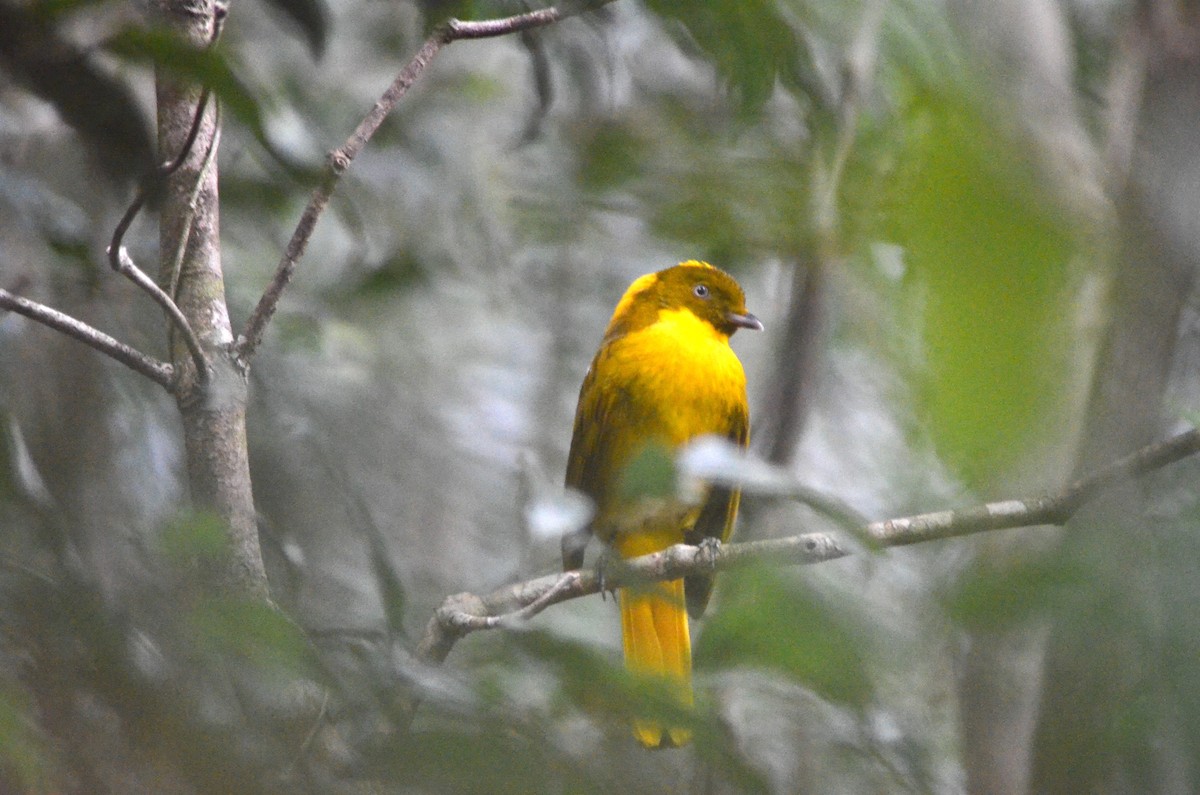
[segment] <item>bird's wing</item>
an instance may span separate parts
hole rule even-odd
[[[740,490],[713,485],[709,491],[700,514],[692,528],[685,535],[686,543],[696,545],[709,538],[716,539],[723,543],[730,538],[738,510],[740,499]],[[685,586],[688,611],[693,618],[699,618],[703,613],[711,595],[714,579],[712,574],[689,575],[685,580]],[[741,402],[731,416],[727,436],[741,447],[747,447],[749,439],[749,419],[746,404]]]
[[[585,378],[581,387],[570,448],[565,482],[566,486],[580,491],[593,500],[599,513],[610,487],[608,480],[612,472],[611,461],[614,455],[612,434],[607,431],[611,426],[625,392],[607,383],[604,365],[605,351],[602,347]],[[563,570],[579,569],[583,564],[584,550],[592,533],[592,525],[564,535],[562,541]]]

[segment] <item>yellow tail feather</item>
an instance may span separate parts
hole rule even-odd
[[[693,704],[690,636],[684,598],[684,582],[680,580],[621,589],[620,596],[623,641],[627,669],[641,675],[661,677],[668,692],[673,693],[683,705]],[[634,735],[644,745],[650,748],[678,747],[691,741],[691,731],[680,727],[664,727],[656,722],[638,719],[634,723]]]

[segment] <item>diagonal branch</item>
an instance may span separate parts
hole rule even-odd
[[[209,375],[209,365],[198,338],[172,297],[164,291],[143,271],[135,264],[123,243],[124,236],[153,191],[161,184],[161,180],[174,173],[189,155],[198,134],[209,100],[209,93],[206,88],[198,103],[190,131],[185,144],[175,159],[163,163],[140,187],[133,200],[116,226],[106,253],[112,269],[127,278],[146,293],[163,308],[172,324],[181,331],[197,371],[198,380],[202,383],[207,383]]]
[[[174,369],[172,365],[157,360],[66,314],[34,301],[13,294],[0,288],[0,308],[11,310],[84,343],[154,381],[169,391],[174,388]]]
[[[537,10],[500,19],[477,21],[450,20],[436,29],[402,70],[347,140],[330,154],[319,184],[314,191],[288,243],[272,278],[238,338],[235,348],[238,357],[247,365],[261,343],[266,327],[276,311],[278,303],[307,247],[309,240],[341,177],[408,90],[421,76],[442,48],[455,41],[497,37],[540,28],[607,4],[613,0],[593,0]]]
[[[197,139],[211,99],[211,89],[205,86],[197,103],[188,133],[177,155],[171,160],[162,163],[142,181],[135,196],[116,226],[106,253],[113,270],[128,278],[163,308],[173,326],[180,330],[193,361],[200,384],[205,385],[209,382],[209,364],[196,333],[176,303],[172,294],[166,292],[134,263],[123,243],[126,233],[152,194],[159,190],[166,179],[174,174],[189,157]],[[208,46],[214,47],[222,31],[227,10],[221,2],[215,8],[215,19]],[[186,246],[186,233],[180,247]]]
[[[872,522],[859,529],[861,537],[881,547],[896,547],[993,530],[1065,524],[1085,502],[1119,483],[1146,474],[1200,452],[1200,430],[1193,429],[1161,442],[1149,445],[1068,486],[1057,495],[995,502],[958,510],[949,510]],[[431,618],[416,651],[417,658],[429,664],[441,664],[459,638],[473,631],[503,626],[509,619],[524,618],[553,604],[600,592],[601,585],[595,571],[582,570],[565,574],[553,574],[503,587],[487,595],[459,594],[447,598]],[[804,565],[838,559],[854,553],[854,548],[825,533],[808,533],[790,537],[724,545],[711,556],[703,555],[698,547],[679,544],[657,553],[625,561],[621,567],[604,572],[606,590],[635,582],[676,579],[714,569],[723,570],[749,565]]]
[[[124,236],[160,180],[177,170],[193,146],[208,102],[207,88],[198,105],[186,145],[175,159],[162,164],[142,185],[116,227],[107,252],[111,268],[128,278],[163,307],[172,323],[180,329],[196,367],[200,382],[208,382],[209,367],[198,338],[174,301],[143,271],[135,264],[122,243]],[[66,314],[37,302],[16,295],[6,290],[0,290],[0,307],[16,312],[76,339],[111,357],[159,384],[169,391],[173,391],[175,371],[173,365],[157,360]]]
[[[124,245],[118,245],[115,249],[111,247],[107,251],[113,269],[125,276],[145,292],[163,308],[174,326],[180,330],[195,366],[200,384],[206,384],[209,379],[209,364],[197,335],[175,301],[152,279],[134,263]]]

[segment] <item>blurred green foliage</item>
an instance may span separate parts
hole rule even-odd
[[[544,631],[527,631],[508,637],[508,643],[550,670],[558,687],[556,711],[583,711],[593,720],[599,720],[608,731],[622,738],[625,744],[632,745],[631,723],[635,717],[692,729],[697,752],[712,764],[712,771],[738,791],[754,793],[770,791],[765,778],[746,758],[722,727],[720,717],[702,693],[694,709],[685,709],[665,692],[659,681],[633,674],[611,655],[599,653],[594,644],[570,640]],[[602,778],[592,780],[592,786],[610,792],[612,784]],[[655,782],[651,782],[646,791],[655,791]]]
[[[513,637],[512,643],[520,651],[550,668],[558,685],[563,706],[581,709],[622,732],[626,732],[634,716],[701,730],[705,729],[697,716],[682,708],[678,702],[664,693],[658,682],[650,678],[637,677],[625,669],[619,658],[598,651],[593,644],[567,640],[546,632],[521,632]]]
[[[1011,140],[1006,129],[964,96],[920,97],[908,111],[895,155],[897,165],[887,184],[886,232],[905,246],[906,278],[922,343],[918,377],[921,410],[940,453],[969,486],[980,487],[1017,462],[1044,433],[1062,404],[1070,375],[1066,367],[1072,303],[1068,263],[1078,244],[1065,218],[1038,180],[1034,161]]]
[[[994,567],[984,565],[954,584],[943,597],[947,615],[962,626],[977,631],[991,632],[1012,631],[1049,617],[1073,600],[1095,598],[1094,569],[1075,558],[1059,556],[1034,556],[1029,559]]]
[[[775,671],[797,681],[828,700],[861,710],[873,693],[865,662],[860,651],[863,647],[862,631],[842,608],[836,607],[797,577],[773,569],[757,568],[723,573],[718,608],[706,622],[696,648],[696,666],[706,669],[729,669],[745,666]]]
[[[24,693],[19,689],[0,681],[0,782],[10,776],[13,783],[25,792],[41,791],[46,787],[52,767],[52,757],[38,735],[32,719],[35,711],[27,701]]]
[[[164,527],[159,538],[160,547],[166,560],[176,565],[185,566],[201,561],[210,561],[223,556],[227,553],[227,532],[220,520],[211,514],[203,513],[197,514],[189,513],[177,517]]]
[[[69,23],[70,15],[92,5],[91,0],[60,0],[49,2],[0,4],[0,65],[7,75],[51,105],[63,121],[78,131],[109,177],[118,182],[136,180],[152,167],[154,150],[148,117],[128,85],[110,73],[93,52],[81,47],[62,34],[61,27]]]
[[[964,777],[956,669],[965,633],[1033,633],[1065,607],[1089,603],[1163,655],[1155,689],[1110,727],[1123,748],[1149,747],[1168,702],[1187,746],[1199,747],[1194,509],[1170,505],[1160,531],[1162,615],[1106,600],[1105,590],[1129,575],[1128,561],[1062,557],[966,568],[963,541],[880,555],[828,575],[843,588],[826,587],[810,572],[751,570],[723,574],[709,617],[697,627],[698,707],[687,711],[622,668],[613,606],[591,598],[547,610],[528,625],[472,635],[436,673],[412,661],[413,642],[447,592],[480,591],[558,566],[557,539],[528,538],[516,517],[516,454],[533,449],[551,471],[562,471],[577,387],[615,299],[631,278],[689,255],[735,268],[769,327],[785,313],[787,276],[827,234],[832,340],[797,473],[874,515],[962,500],[1016,468],[1058,415],[1078,343],[1070,328],[1076,231],[1058,210],[1031,144],[985,81],[968,85],[969,59],[939,7],[888,2],[876,43],[877,77],[847,113],[850,54],[870,5],[720,0],[702,3],[618,3],[521,40],[461,43],[445,50],[343,179],[255,364],[250,429],[258,505],[270,534],[278,608],[195,595],[183,578],[191,565],[223,554],[224,530],[210,518],[177,515],[185,488],[175,407],[103,369],[86,370],[7,317],[0,318],[0,406],[23,424],[56,502],[36,507],[12,449],[0,464],[0,523],[20,528],[5,538],[0,652],[0,783],[34,787],[61,767],[72,783],[89,761],[65,740],[77,727],[162,753],[146,769],[180,767],[193,790],[363,791],[496,792],[660,792],[665,787],[788,793],[813,780],[835,791],[959,791]],[[257,16],[263,6],[238,6],[216,51],[202,53],[116,17],[96,44],[124,79],[146,79],[151,65],[210,84],[230,112],[221,148],[222,231],[233,316],[243,318],[259,295],[309,190],[261,161],[268,135],[313,161],[346,136],[431,27],[449,15],[480,18],[525,10],[509,3],[274,3],[299,29],[320,65]],[[152,351],[163,341],[155,313],[131,310],[112,282],[41,264],[88,260],[90,240],[110,232],[112,191],[93,185],[35,105],[16,105],[10,119],[32,131],[14,141],[1,129],[3,207],[22,201],[18,177],[34,181],[52,219],[75,218],[68,246],[39,224],[0,215],[0,231],[48,297]],[[630,497],[674,494],[674,466],[665,450],[649,447],[625,476]],[[648,755],[629,736],[633,714],[693,727],[695,747]],[[791,359],[768,338],[741,344],[754,395]],[[282,726],[287,686],[302,681],[328,695],[316,719]],[[810,530],[808,515],[769,525],[761,510],[742,535]],[[114,756],[98,777],[121,782],[139,762]],[[836,224],[813,218],[834,173]],[[409,730],[399,700],[409,689],[424,699]],[[899,268],[888,271],[872,253],[879,243],[894,247]],[[148,230],[139,242],[150,261],[158,239]],[[44,700],[48,681],[69,697]],[[49,674],[25,664],[29,647]]]
[[[416,733],[403,744],[402,755],[388,761],[384,769],[397,779],[429,791],[465,793],[512,793],[550,792],[563,786],[566,791],[582,793],[603,791],[593,780],[581,775],[548,748],[541,738],[522,736],[506,722],[497,720],[485,724],[470,732],[460,729],[426,730]]]
[[[673,451],[659,442],[652,441],[641,445],[619,474],[617,492],[623,499],[631,502],[643,499],[668,498],[675,496],[677,476]]]
[[[778,83],[808,92],[819,82],[801,29],[807,20],[793,16],[795,9],[771,0],[711,0],[695,3],[678,3],[653,0],[647,6],[662,18],[678,21],[689,35],[693,43],[711,62],[732,90],[741,112],[752,119],[771,97]]]
[[[314,665],[308,640],[296,623],[270,605],[243,600],[211,597],[194,607],[188,622],[197,650],[206,651],[235,665],[246,665],[284,676],[312,676]]]
[[[632,199],[656,236],[675,242],[680,250],[736,270],[737,265],[762,252],[797,250],[810,235],[806,214],[810,193],[809,152],[805,145],[779,138],[768,128],[740,131],[705,108],[693,106],[669,96],[661,96],[649,115],[644,113],[623,115],[576,131],[580,157],[579,181],[600,206],[606,198]]]
[[[1200,557],[1200,502],[1189,492],[1176,518],[1156,528],[1161,534],[1154,559],[1159,566],[1150,576],[1156,587],[1154,594],[1161,599],[1161,613],[1157,609],[1160,605],[1152,603],[1138,618],[1145,622],[1143,638],[1153,648],[1161,644],[1163,681],[1160,698],[1148,706],[1161,719],[1164,704],[1175,711],[1170,717],[1179,727],[1171,736],[1176,737],[1189,749],[1200,749],[1200,672],[1194,662],[1200,658],[1200,617],[1195,609],[1197,594],[1195,563]],[[1196,467],[1189,461],[1181,478],[1187,484],[1196,473]],[[1153,734],[1148,745],[1154,745],[1160,735]]]
[[[130,61],[148,63],[165,70],[179,80],[191,81],[209,87],[222,101],[223,105],[261,141],[266,141],[262,113],[262,100],[253,95],[239,75],[244,69],[236,63],[236,56],[224,48],[212,49],[199,49],[179,36],[163,30],[144,28],[128,28],[111,37],[105,44],[107,51]]]

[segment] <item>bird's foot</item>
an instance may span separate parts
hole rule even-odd
[[[616,600],[616,589],[609,586],[608,581],[608,575],[610,571],[619,571],[624,562],[620,556],[610,550],[606,549],[598,556],[595,566],[596,575],[599,591],[603,601],[610,595]]]

